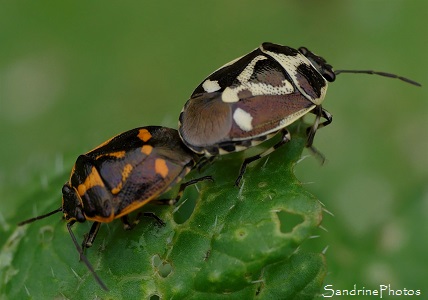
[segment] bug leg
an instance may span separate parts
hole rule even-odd
[[[202,169],[213,162],[217,157],[216,156],[212,156],[208,157],[204,156],[205,157],[202,157],[196,165],[195,167],[200,173]]]
[[[190,180],[180,185],[179,191],[175,199],[173,199],[170,201],[170,205],[173,205],[177,203],[180,199],[185,189],[189,186],[197,183],[201,181],[208,180],[212,182],[214,181],[212,177],[213,176],[204,176],[202,177]]]
[[[212,182],[214,181],[212,177],[213,176],[204,176],[199,178],[193,179],[181,184],[179,190],[179,191],[175,199],[170,199],[168,202],[169,205],[175,205],[180,199],[185,189],[189,186],[197,183],[201,181],[208,180]]]
[[[241,166],[239,174],[236,180],[235,181],[235,186],[239,186],[241,180],[246,170],[248,164],[265,156],[268,155],[290,140],[291,137],[287,129],[283,128],[281,132],[282,136],[281,140],[273,146],[269,148],[263,152],[254,156],[249,157],[245,159]]]
[[[94,269],[83,253],[83,250],[79,245],[71,228],[75,221],[69,221],[71,222],[67,223],[67,228],[74,244],[77,251],[78,251],[80,258],[85,264],[89,271],[90,271],[97,282],[105,291],[109,291],[107,287],[104,283],[99,277],[96,273]],[[99,222],[93,222],[95,223],[93,224],[97,223]],[[95,225],[91,226],[94,227],[94,226]],[[92,232],[92,227],[91,230]]]
[[[121,219],[125,230],[130,230],[134,228],[140,221],[143,216],[146,217],[150,217],[154,219],[160,226],[165,226],[165,222],[162,220],[152,212],[139,212],[132,223],[129,220],[129,219],[128,215],[122,217]]]
[[[316,106],[318,107],[313,111],[312,111],[316,116],[313,126],[307,128],[307,133],[308,137],[306,146],[311,152],[320,162],[322,164],[324,163],[326,159],[324,155],[318,150],[313,146],[314,137],[317,130],[328,125],[332,122],[332,115],[327,111],[320,106]],[[321,118],[323,118],[327,120],[321,123],[320,122]]]
[[[315,110],[311,112],[316,115],[315,121],[313,125],[307,129],[308,140],[307,141],[306,147],[310,148],[313,144],[314,137],[317,130],[328,125],[332,122],[332,116],[328,111],[324,109],[320,106],[317,106]],[[323,118],[327,120],[321,123],[320,122],[321,118]]]
[[[140,217],[141,213],[138,213],[136,217],[136,218],[133,223],[130,223],[128,215],[121,217],[121,222],[122,220],[124,230],[130,230],[137,225],[140,219]]]
[[[101,223],[99,222],[94,222],[91,227],[90,231],[84,235],[84,238],[82,244],[82,249],[89,248],[92,246],[95,239],[98,233]]]
[[[166,205],[164,204],[171,205],[175,205],[180,199],[185,189],[189,186],[197,183],[201,181],[208,180],[212,182],[214,181],[212,177],[213,176],[204,176],[199,178],[193,179],[181,184],[177,195],[176,198],[172,199],[160,199],[156,200],[156,204],[157,204]]]

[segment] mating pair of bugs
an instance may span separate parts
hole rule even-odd
[[[278,134],[282,135],[280,141],[260,154],[245,159],[235,182],[238,186],[248,164],[271,153],[291,139],[286,127],[310,112],[315,115],[315,122],[308,129],[307,147],[311,148],[316,131],[332,122],[332,115],[322,107],[329,82],[333,82],[339,73],[364,73],[396,78],[411,84],[421,86],[416,82],[393,74],[368,70],[334,70],[324,59],[303,47],[296,49],[271,43],[263,43],[259,48],[226,64],[210,75],[196,88],[180,113],[178,130],[156,126],[141,127],[117,135],[86,154],[79,156],[72,170],[70,178],[62,188],[62,206],[49,213],[21,222],[20,226],[62,211],[67,222],[68,231],[81,258],[102,288],[108,290],[82,252],[93,244],[101,224],[120,218],[126,228],[130,229],[136,224],[140,215],[150,215],[162,223],[160,219],[150,213],[139,214],[134,222],[129,222],[128,214],[157,199],[179,181],[205,157],[215,156],[243,150],[256,145]],[[93,225],[80,246],[70,228],[75,222],[93,221]],[[179,196],[185,187],[198,181],[211,178],[207,176],[181,184]]]

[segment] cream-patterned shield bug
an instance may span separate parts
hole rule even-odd
[[[315,122],[308,129],[307,147],[319,154],[312,145],[316,131],[332,122],[332,115],[322,107],[329,82],[333,82],[339,73],[362,73],[379,75],[398,79],[417,86],[421,85],[409,79],[389,73],[366,70],[335,70],[321,57],[316,55],[304,47],[297,49],[271,43],[263,43],[260,47],[249,53],[224,65],[206,78],[194,91],[182,110],[179,119],[179,134],[185,144],[196,153],[215,156],[243,150],[256,145],[280,133],[282,137],[278,143],[259,154],[245,158],[235,183],[238,186],[247,166],[251,162],[269,154],[290,140],[291,136],[287,129],[288,126],[309,113],[315,114]]]

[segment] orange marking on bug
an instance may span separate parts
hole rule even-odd
[[[150,133],[147,129],[140,129],[138,134],[138,138],[142,140],[144,142],[146,142],[151,139],[152,135]]]
[[[122,171],[122,179],[120,183],[114,188],[111,190],[112,194],[116,194],[120,192],[123,186],[123,183],[126,181],[130,174],[133,168],[133,166],[127,163]]]
[[[155,160],[155,169],[156,173],[160,175],[165,179],[169,172],[168,166],[167,168],[166,161],[163,159],[159,159],[159,158]]]
[[[143,147],[142,145],[141,152],[146,155],[150,155],[151,151],[152,153],[153,147],[149,145],[144,145]]]
[[[86,192],[89,189],[93,187],[98,186],[104,187],[104,184],[98,172],[95,167],[92,167],[91,172],[86,178],[84,182],[78,186],[77,190],[80,196],[83,196]]]
[[[89,217],[85,215],[86,219],[86,220],[91,221],[104,223],[108,223],[113,221],[115,219],[119,217],[117,216],[115,216],[114,211],[112,208],[111,214],[107,217],[96,216],[90,217]]]
[[[159,196],[159,193],[155,193],[155,194],[143,200],[138,200],[134,201],[124,208],[119,214],[114,217],[117,218],[127,215],[133,211],[134,211],[150,202],[151,201],[155,199]]]
[[[100,159],[99,158],[108,156],[110,157],[121,158],[125,157],[126,153],[126,151],[116,151],[118,152],[114,152],[102,154],[97,156],[96,159]]]

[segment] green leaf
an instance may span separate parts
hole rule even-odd
[[[144,218],[132,231],[124,231],[120,220],[103,225],[93,247],[86,251],[87,257],[110,290],[106,292],[101,289],[79,258],[66,229],[65,223],[59,215],[53,216],[22,227],[15,228],[2,248],[0,268],[0,298],[65,299],[189,299],[311,299],[318,294],[326,271],[323,255],[299,249],[303,242],[313,235],[322,220],[322,207],[318,200],[303,188],[300,182],[294,177],[293,169],[300,158],[305,142],[304,134],[292,131],[292,141],[270,155],[250,165],[239,189],[233,185],[242,161],[242,155],[238,153],[219,158],[200,173],[194,170],[190,177],[196,178],[205,175],[212,175],[216,181],[199,183],[196,187],[188,187],[177,207],[147,205],[144,211],[152,211],[165,222],[166,226],[160,226],[150,218]],[[47,189],[39,191],[22,207],[17,221],[52,210],[60,206],[60,189],[64,178],[52,180]],[[73,231],[79,240],[90,229],[90,222],[74,225]],[[32,204],[37,204],[37,212],[31,212]]]

